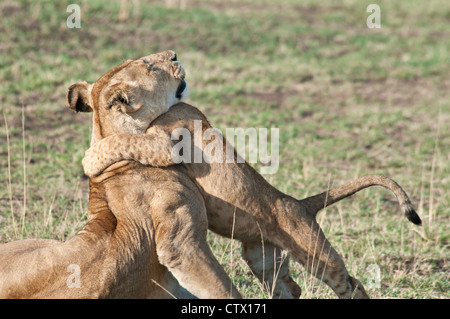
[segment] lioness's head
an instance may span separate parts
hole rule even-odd
[[[67,93],[69,108],[77,112],[93,112],[93,131],[91,144],[107,136],[118,133],[140,134],[145,132],[151,122],[157,117],[168,110],[172,106],[187,96],[188,92],[185,80],[185,72],[175,53],[171,51],[165,51],[160,53],[150,55],[133,60],[128,60],[108,72],[93,84],[82,82],[77,83],[70,86]]]

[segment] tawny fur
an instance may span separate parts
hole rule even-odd
[[[186,262],[176,266],[192,276],[197,283],[205,275],[203,267],[198,266],[202,251],[209,253],[204,259],[214,260],[205,243],[207,221],[204,205],[194,184],[184,175],[169,169],[145,168],[140,165],[120,163],[110,167],[102,175],[90,181],[89,221],[77,235],[63,243],[51,240],[25,240],[8,243],[0,247],[0,298],[161,298],[180,297],[181,292],[178,282],[162,263],[175,264],[181,261]],[[227,278],[218,262],[215,266],[216,273],[208,274],[211,284],[216,285],[213,296],[219,298],[230,297],[230,281],[221,282]],[[79,267],[79,287],[71,286],[71,264]],[[174,245],[174,241],[186,243],[182,246]],[[193,252],[200,255],[198,259],[192,259]]]
[[[122,297],[166,297],[180,294],[179,283],[200,298],[241,297],[212,254],[206,242],[206,228],[228,237],[232,235],[243,242],[243,255],[258,278],[267,282],[277,297],[298,297],[301,290],[289,276],[287,261],[279,263],[280,247],[289,250],[295,259],[305,265],[306,269],[324,280],[341,297],[368,297],[356,279],[349,277],[341,259],[324,237],[314,218],[318,210],[363,188],[373,185],[382,185],[394,191],[406,213],[414,220],[415,214],[406,195],[396,183],[384,177],[370,176],[302,201],[298,201],[278,191],[271,186],[247,164],[182,164],[162,169],[142,165],[136,162],[122,161],[109,165],[121,159],[130,159],[154,166],[173,165],[170,154],[173,142],[168,137],[174,127],[188,127],[192,133],[193,119],[203,120],[204,129],[210,127],[205,117],[196,109],[184,104],[180,104],[158,119],[145,135],[126,135],[103,138],[123,133],[142,134],[155,118],[180,99],[177,89],[184,78],[184,71],[178,62],[173,62],[174,52],[168,51],[124,63],[105,74],[93,86],[82,81],[70,87],[68,93],[69,108],[79,112],[93,112],[92,147],[83,163],[89,174],[96,175],[96,169],[104,172],[90,180],[89,222],[75,237],[62,244],[56,241],[32,240],[14,242],[0,246],[0,296],[20,298],[35,297],[67,298]],[[69,277],[68,265],[80,265],[81,288],[70,288],[67,281]],[[274,285],[274,273],[278,275]]]
[[[111,166],[99,176],[90,180],[89,221],[77,235],[64,243],[40,239],[11,242],[0,246],[0,298],[166,298],[181,295],[179,282],[200,298],[219,298],[240,297],[227,275],[214,257],[206,242],[207,221],[204,203],[197,187],[187,175],[178,169],[145,167],[140,164],[123,162]],[[92,143],[108,135],[120,132],[124,127],[128,132],[143,133],[153,119],[165,111],[183,96],[177,93],[177,89],[184,78],[184,71],[179,63],[174,60],[174,52],[167,51],[161,53],[126,62],[107,73],[93,85],[83,82],[72,85],[68,92],[69,108],[81,112],[94,112]]]
[[[274,287],[275,295],[281,297],[298,297],[301,289],[289,276],[287,260],[281,265],[274,265],[273,253],[279,254],[279,247],[288,250],[297,261],[303,264],[305,268],[327,284],[342,298],[368,298],[367,294],[359,281],[349,276],[341,258],[326,239],[315,219],[318,211],[369,186],[380,185],[392,191],[396,196],[402,210],[412,222],[420,224],[420,220],[413,208],[407,195],[399,185],[387,177],[373,175],[360,178],[347,184],[299,201],[275,189],[259,174],[246,163],[236,163],[236,152],[234,163],[226,163],[226,142],[224,138],[224,157],[222,163],[185,163],[172,167],[176,169],[184,170],[198,185],[206,205],[209,229],[221,235],[238,239],[243,243],[243,255],[253,272],[272,287],[274,270],[279,271],[276,285]],[[155,120],[144,135],[122,134],[105,138],[88,150],[82,164],[87,174],[94,176],[113,163],[122,160],[133,160],[150,165],[160,165],[162,157],[166,162],[172,132],[179,128],[187,128],[192,134],[191,142],[198,141],[194,136],[194,120],[201,120],[203,124],[203,132],[211,127],[206,118],[198,109],[183,103],[179,103]],[[193,143],[193,147],[204,149],[211,141],[203,140],[201,145]],[[265,245],[261,245],[261,235],[264,239]]]

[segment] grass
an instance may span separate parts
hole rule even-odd
[[[366,174],[384,174],[397,180],[410,195],[425,225],[420,228],[410,225],[400,213],[391,194],[379,188],[367,190],[320,213],[318,219],[327,237],[344,259],[350,273],[364,283],[370,279],[369,266],[375,263],[380,269],[380,288],[369,289],[370,296],[380,298],[449,298],[450,146],[449,60],[450,37],[448,26],[450,11],[444,0],[398,2],[380,1],[382,29],[367,29],[366,24],[368,1],[323,2],[285,0],[277,2],[249,0],[235,1],[225,4],[217,0],[201,1],[183,1],[182,10],[175,0],[171,6],[162,1],[135,1],[124,5],[119,1],[81,1],[81,29],[68,29],[65,23],[68,15],[64,1],[4,1],[0,5],[0,115],[0,242],[37,237],[64,240],[74,235],[87,220],[87,182],[83,175],[80,161],[89,145],[90,116],[81,114],[75,115],[66,108],[65,91],[69,85],[82,80],[93,82],[103,73],[123,60],[173,48],[185,66],[191,90],[190,102],[199,107],[216,127],[224,131],[226,127],[280,127],[280,166],[277,174],[265,176],[277,188],[297,198],[302,198]],[[270,298],[270,290],[260,285],[240,257],[240,244],[210,233],[209,240],[214,252],[244,296],[250,298]],[[334,294],[323,284],[310,278],[298,264],[291,262],[292,274],[303,289],[303,298],[335,298]]]

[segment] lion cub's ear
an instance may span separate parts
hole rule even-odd
[[[81,82],[74,84],[69,87],[67,93],[67,99],[70,109],[77,112],[92,112],[93,110],[89,102],[89,97],[91,89],[91,85],[85,82]]]

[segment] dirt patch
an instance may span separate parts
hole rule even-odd
[[[436,84],[433,78],[418,78],[420,79],[402,81],[392,80],[388,80],[380,82],[374,81],[375,82],[370,81],[363,83],[356,83],[354,86],[354,90],[355,96],[363,101],[370,103],[386,103],[390,105],[406,106],[417,105],[428,103],[432,103],[436,101],[436,97],[440,96],[443,98],[448,96],[450,89],[450,81],[444,82],[437,85]]]
[[[437,273],[447,273],[449,269],[446,259],[422,259],[415,257],[401,257],[394,255],[385,255],[382,259],[394,269],[392,270],[400,270],[415,274],[424,276]]]
[[[3,16],[10,16],[21,10],[21,5],[18,3],[11,1],[6,1],[0,4],[0,14]]]
[[[348,105],[373,104],[377,104],[403,106],[407,107],[429,103],[436,103],[436,96],[445,99],[449,97],[450,87],[450,80],[436,85],[434,78],[423,78],[409,81],[391,80],[379,80],[360,82],[340,82],[336,83],[316,82],[312,77],[308,77],[296,84],[286,89],[260,92],[242,92],[238,95],[270,103],[283,110],[287,98],[292,97],[297,97],[307,102],[325,107],[336,106],[344,107]]]
[[[332,11],[343,10],[342,6],[324,6],[314,5],[308,6],[291,3],[280,3],[275,1],[247,2],[235,2],[231,3],[222,1],[213,1],[189,0],[186,8],[190,8],[194,7],[207,9],[214,12],[239,12],[239,14],[255,14],[255,12],[269,11],[272,13],[282,13],[288,11],[294,11],[299,12],[303,15],[311,17],[312,16]]]
[[[271,92],[248,92],[250,93],[242,92],[236,95],[239,96],[243,96],[247,98],[258,100],[269,103],[273,108],[279,109],[283,108],[283,106],[287,98],[294,96],[298,96],[299,92],[295,90],[276,90]],[[230,95],[229,98],[233,98]]]

